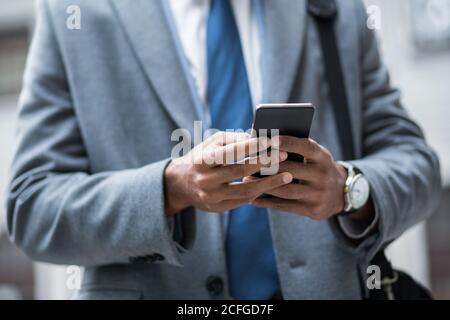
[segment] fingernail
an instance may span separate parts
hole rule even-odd
[[[287,184],[292,182],[293,178],[293,176],[289,173],[285,173],[287,174],[283,174],[283,178],[282,178],[284,183]]]
[[[287,152],[280,152],[280,159],[283,161],[287,159],[288,157],[288,156]]]

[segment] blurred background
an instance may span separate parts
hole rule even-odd
[[[430,220],[416,226],[407,232],[389,248],[388,254],[398,268],[408,271],[419,281],[431,289],[436,299],[450,299],[450,130],[448,124],[450,117],[450,0],[366,0],[370,17],[368,21],[369,26],[377,29],[385,61],[390,68],[393,82],[404,92],[404,104],[413,118],[421,124],[424,129],[428,140],[440,156],[445,191],[443,199],[438,210]],[[34,0],[0,0],[0,193],[4,195],[8,176],[8,170],[12,153],[18,95],[21,88],[22,75],[33,27],[34,13]],[[78,275],[77,269],[33,263],[9,242],[5,230],[5,209],[2,201],[0,208],[0,299],[63,299],[72,297],[77,281],[73,277]]]

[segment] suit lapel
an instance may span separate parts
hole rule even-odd
[[[174,40],[169,23],[165,14],[163,4],[158,0],[135,0],[131,1],[115,0],[110,0],[115,12],[122,24],[138,59],[162,103],[177,126],[184,128],[192,128],[193,121],[201,119],[197,112],[195,101]]]
[[[110,0],[122,24],[140,62],[151,83],[167,111],[178,126],[185,128],[191,128],[193,120],[202,119],[197,109],[199,109],[178,54],[173,35],[166,17],[161,0],[136,0],[130,1]],[[264,4],[264,20],[266,41],[263,49],[266,56],[264,62],[264,80],[265,102],[287,102],[296,76],[304,41],[304,37],[307,15],[307,0],[276,0],[262,0]]]
[[[299,62],[303,48],[307,18],[307,1],[303,0],[265,0],[264,5],[266,40],[265,48],[262,49],[267,51],[267,55],[264,62],[265,94],[266,102],[271,103],[279,103],[288,102],[290,92],[298,71]]]

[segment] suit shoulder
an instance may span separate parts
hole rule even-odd
[[[343,20],[350,19],[355,20],[359,23],[365,21],[366,17],[366,6],[363,0],[337,0],[337,4],[339,9],[340,14],[342,15]]]
[[[111,25],[116,23],[115,16],[109,1],[76,0],[38,0],[37,5],[38,12],[44,12],[47,18],[51,20],[57,34],[66,34],[68,31],[66,27],[67,23],[74,14],[78,14],[80,23],[82,29],[86,29],[95,30],[101,32],[106,29],[110,29]]]
[[[67,19],[67,15],[75,12],[73,8],[77,8],[81,16],[85,16],[91,19],[93,18],[98,20],[102,20],[111,16],[111,9],[109,1],[76,0],[38,0],[38,6],[43,6],[47,10],[48,10],[52,18],[56,21],[61,21]]]

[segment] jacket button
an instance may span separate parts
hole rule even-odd
[[[224,289],[224,285],[223,281],[220,277],[214,276],[209,276],[206,281],[206,287],[209,293],[213,296],[217,296],[221,294],[222,293]]]

